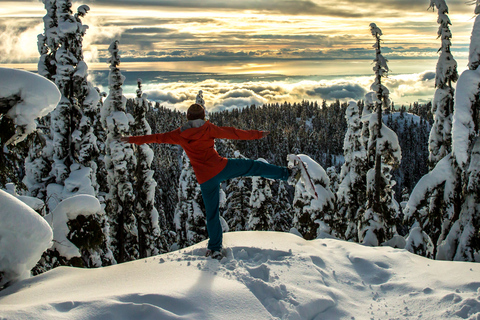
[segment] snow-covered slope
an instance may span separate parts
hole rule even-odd
[[[292,234],[269,232],[236,232],[225,234],[225,242],[228,247],[228,256],[221,261],[203,257],[206,244],[201,243],[189,248],[159,256],[114,266],[97,269],[58,268],[39,276],[18,283],[0,292],[0,318],[15,319],[268,319],[276,318],[295,319],[437,319],[480,318],[480,264],[432,261],[401,250],[385,247],[374,248],[332,239],[306,241]]]

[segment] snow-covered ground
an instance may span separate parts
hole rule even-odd
[[[433,261],[390,247],[367,247],[352,243],[330,239],[307,241],[293,234],[269,232],[236,232],[225,234],[225,242],[228,247],[228,256],[219,261],[204,257],[206,243],[158,256],[118,265],[96,269],[83,269],[60,267],[41,275],[19,282],[0,292],[0,318],[13,319],[253,319],[465,319],[480,319],[480,265],[475,263]]]

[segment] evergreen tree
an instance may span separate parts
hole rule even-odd
[[[178,194],[178,202],[175,211],[174,221],[177,234],[177,245],[181,248],[193,245],[206,239],[207,237],[206,223],[202,196],[199,184],[197,182],[194,171],[186,154],[183,155],[183,168],[180,176]]]
[[[290,198],[289,192],[287,188],[287,183],[283,181],[278,181],[277,195],[274,199],[273,220],[273,230],[276,231],[288,232],[292,226],[293,214],[292,207],[289,200]]]
[[[452,114],[454,110],[454,91],[451,84],[458,79],[456,63],[450,51],[451,40],[451,33],[449,29],[450,21],[447,15],[448,8],[444,0],[432,0],[430,6],[438,9],[438,20],[439,26],[438,35],[442,42],[439,59],[437,64],[436,81],[436,90],[432,107],[432,112],[434,116],[434,123],[430,132],[429,147],[430,154],[429,158],[430,172],[421,178],[412,192],[404,211],[404,218],[407,225],[410,229],[406,249],[415,253],[428,257],[446,259],[446,254],[437,250],[450,231],[452,224],[458,219],[461,197],[461,174],[455,158],[451,156],[452,130]]]
[[[436,89],[432,105],[432,112],[434,115],[434,122],[430,133],[429,144],[429,165],[431,170],[444,156],[451,152],[451,146],[452,142],[451,137],[452,120],[454,101],[453,102],[454,92],[452,84],[458,80],[457,64],[450,50],[452,35],[449,26],[451,23],[448,17],[448,8],[444,0],[431,0],[430,7],[437,8],[439,28],[437,33],[441,41],[440,53],[436,68],[436,72],[435,85]]]
[[[300,180],[295,187],[295,196],[293,202],[294,217],[293,220],[293,227],[308,240],[314,239],[318,237],[333,236],[337,236],[340,228],[337,224],[338,220],[335,214],[335,196],[329,187],[330,181],[324,169],[309,157],[305,155],[301,155],[302,161],[306,162],[307,168],[318,195],[318,199],[314,199],[314,197],[306,191],[304,184]]]
[[[50,130],[51,124],[51,116],[49,115],[39,120],[45,123],[41,131],[37,131],[34,141],[29,150],[29,155],[26,160],[26,175],[24,180],[28,189],[28,193],[45,201],[47,198],[46,184],[51,180],[50,175],[53,158],[53,141]],[[54,77],[56,73],[56,53],[59,47],[59,39],[57,33],[58,21],[56,12],[57,10],[56,0],[42,0],[47,13],[43,18],[44,24],[44,33],[37,36],[37,44],[40,57],[38,64],[38,73],[51,81],[55,81]],[[40,151],[39,141],[43,147]]]
[[[37,36],[37,44],[40,57],[38,64],[38,73],[50,80],[54,81],[54,76],[56,73],[56,62],[55,58],[56,52],[60,44],[57,32],[58,23],[56,11],[57,11],[57,0],[41,0],[44,4],[47,14],[43,17],[44,25],[44,33]]]
[[[364,207],[366,200],[366,152],[362,134],[362,123],[360,119],[359,110],[356,102],[351,101],[348,108],[345,116],[347,120],[348,127],[344,142],[344,155],[345,161],[342,167],[340,175],[340,185],[337,194],[339,215],[343,220],[345,230],[344,235],[345,239],[358,242],[358,232],[357,228],[360,216]]]
[[[91,185],[94,190],[94,195],[98,195],[99,191],[99,186],[97,182],[97,173],[98,169],[97,162],[99,151],[97,144],[97,137],[94,131],[94,125],[98,120],[99,111],[98,106],[100,99],[99,93],[88,80],[88,65],[84,62],[82,41],[88,26],[82,24],[81,18],[89,11],[89,6],[80,6],[77,13],[74,16],[77,23],[77,34],[72,44],[72,49],[78,62],[75,73],[73,75],[73,89],[75,93],[76,100],[81,111],[80,119],[76,127],[72,134],[72,143],[75,150],[74,157],[75,161],[81,165],[80,170],[87,167],[90,171],[89,177]]]
[[[400,161],[401,155],[396,134],[390,129],[383,124],[382,110],[386,108],[390,104],[389,95],[389,91],[382,83],[382,78],[387,76],[388,70],[387,61],[381,53],[381,39],[382,31],[373,23],[370,25],[372,34],[376,41],[374,47],[376,51],[376,56],[374,63],[375,80],[370,89],[375,93],[374,98],[376,112],[371,114],[366,121],[365,125],[369,125],[368,155],[369,159],[374,159],[374,167],[369,169],[367,173],[367,199],[366,210],[360,220],[358,233],[359,241],[366,245],[377,246],[393,238],[396,233],[396,225],[399,214],[399,207],[394,198],[393,187],[395,183],[392,179],[391,174],[391,170],[397,167]]]
[[[269,180],[255,175],[252,179],[252,190],[250,198],[250,204],[251,210],[247,224],[246,230],[263,231],[273,230],[274,200],[273,198]],[[259,161],[266,161],[260,158]]]
[[[28,190],[28,194],[33,197],[35,197],[45,201],[46,197],[45,181],[49,175],[50,170],[49,167],[49,162],[43,151],[46,143],[44,134],[39,130],[33,134],[32,142],[29,149],[28,154],[25,160],[25,175],[23,182],[26,186]]]
[[[72,134],[75,129],[81,115],[78,106],[75,95],[72,89],[73,83],[73,79],[78,61],[75,55],[74,44],[78,29],[78,24],[72,14],[71,8],[72,4],[70,0],[57,0],[56,5],[57,33],[59,46],[55,54],[56,69],[53,77],[62,95],[61,101],[57,107],[52,113],[51,124],[51,129],[54,149],[53,156],[52,174],[55,178],[57,184],[64,185],[64,181],[68,178],[70,171],[70,167],[73,163],[73,155],[74,151],[71,140]],[[62,195],[55,195],[61,199]]]
[[[137,221],[131,209],[135,207],[135,198],[133,185],[136,162],[132,145],[118,141],[118,137],[130,135],[130,123],[134,121],[131,115],[125,113],[126,99],[123,95],[122,85],[125,79],[119,70],[120,59],[118,41],[114,41],[109,48],[111,56],[108,61],[110,67],[109,80],[109,94],[104,103],[102,111],[102,122],[107,131],[105,164],[108,175],[107,179],[110,189],[108,194],[106,211],[110,222],[114,257],[119,263],[139,258]]]
[[[458,216],[454,216],[449,220],[453,223],[444,241],[439,245],[437,259],[468,261],[480,261],[480,142],[479,138],[480,86],[480,56],[477,43],[480,39],[480,17],[477,15],[472,32],[469,62],[469,70],[464,71],[458,80],[457,90],[455,94],[455,103],[453,119],[453,155],[461,173],[459,180],[461,181],[461,200],[454,202],[455,206],[461,210]],[[476,3],[475,14],[480,13],[480,3]]]
[[[169,236],[167,241],[170,246],[176,241],[175,231],[174,218],[175,211],[178,201],[178,194],[179,180],[182,168],[182,158],[183,150],[178,145],[162,144],[152,144],[151,146],[154,152],[154,158],[152,164],[152,170],[154,170],[154,179],[157,183],[155,195],[155,204],[159,213],[163,209],[165,213],[165,220],[162,222],[162,216],[159,216],[159,224],[161,230],[171,230],[168,234]],[[186,116],[177,111],[162,107],[156,102],[156,106],[147,113],[147,119],[151,128],[152,132],[165,132],[173,130],[179,127]]]
[[[99,100],[97,106],[97,110],[101,111],[95,116],[93,124],[94,131],[97,138],[96,142],[97,142],[96,146],[99,152],[98,156],[97,167],[97,179],[99,196],[102,197],[108,193],[109,189],[107,182],[107,173],[104,159],[106,152],[106,142],[107,134],[105,129],[102,124],[101,115],[102,109],[103,111],[104,100],[108,95],[104,92],[100,92],[100,88],[95,88],[99,95]]]
[[[231,231],[242,231],[246,230],[247,224],[247,219],[252,209],[250,205],[251,190],[249,182],[250,179],[239,177],[241,178],[235,178],[229,181],[226,188],[226,208],[223,216]],[[234,154],[234,158],[244,158],[237,150]]]
[[[161,251],[166,251],[167,247],[164,236],[163,238],[159,226],[159,215],[164,219],[164,213],[162,209],[160,212],[154,207],[156,182],[153,178],[154,173],[151,169],[151,164],[153,160],[153,150],[146,144],[137,147],[135,152],[137,160],[137,165],[135,173],[135,183],[134,187],[136,204],[135,209],[137,218],[138,228],[139,253],[141,258],[156,255]],[[146,120],[145,115],[149,108],[149,103],[146,96],[142,91],[142,79],[137,80],[138,87],[134,101],[133,110],[133,115],[135,120],[132,126],[132,133],[134,136],[147,135],[151,134],[151,128]]]

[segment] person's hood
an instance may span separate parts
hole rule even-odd
[[[181,136],[188,139],[198,139],[203,136],[206,132],[203,127],[206,125],[207,121],[206,121],[202,119],[197,119],[195,120],[191,120],[184,124],[181,128]]]

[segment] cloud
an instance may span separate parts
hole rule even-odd
[[[43,32],[43,22],[40,23],[38,19],[26,18],[5,18],[1,20],[0,29],[0,63],[37,62],[39,54],[38,52],[36,38],[37,40],[37,35]]]
[[[316,97],[327,100],[344,99],[351,99],[358,100],[363,98],[367,91],[364,88],[357,84],[344,83],[342,84],[324,85],[313,88],[313,90],[306,90],[307,95],[312,97]]]
[[[105,5],[126,6],[167,8],[180,10],[191,9],[196,9],[228,11],[236,10],[247,11],[267,12],[271,14],[306,15],[314,15],[352,17],[360,17],[364,15],[355,10],[344,10],[333,5],[334,3],[325,5],[309,0],[249,0],[235,1],[213,0],[205,0],[201,1],[193,0],[118,0],[86,0],[85,3],[95,3]]]
[[[148,99],[155,101],[160,101],[168,104],[171,105],[181,104],[187,101],[195,99],[196,95],[192,93],[182,92],[171,92],[163,90],[149,90],[151,91],[146,91],[144,92],[148,94]]]
[[[419,76],[421,77],[419,77],[421,81],[426,81],[435,79],[436,73],[432,71],[427,71],[429,72],[424,72],[424,73]]]

